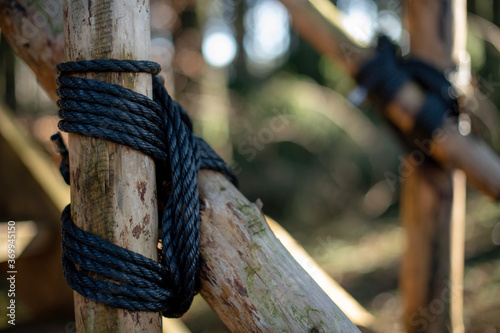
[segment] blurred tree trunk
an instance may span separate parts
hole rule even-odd
[[[404,169],[411,170],[402,185],[402,197],[401,218],[407,234],[407,250],[403,258],[400,286],[405,302],[405,310],[404,319],[407,332],[413,333],[420,332],[463,332],[462,308],[463,304],[462,294],[465,209],[465,176],[462,171],[448,171],[439,166],[427,156],[420,160],[416,159],[416,151],[405,156]],[[465,0],[420,1],[406,0],[407,16],[412,56],[425,61],[443,71],[457,73],[461,55],[465,52],[466,26]]]

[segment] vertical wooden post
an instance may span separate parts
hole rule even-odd
[[[70,135],[69,140],[71,183],[72,218],[78,226],[104,239],[153,259],[157,259],[158,223],[155,181],[155,167],[152,159],[140,152],[127,147],[103,140],[75,135]],[[115,58],[120,59],[150,60],[150,24],[149,1],[129,0],[102,0],[96,1],[64,0],[63,7],[65,52],[66,61]],[[161,332],[161,320],[159,313],[145,312],[133,312],[96,303],[75,293],[76,328],[78,332]],[[152,97],[151,75],[144,73],[139,74],[123,73],[88,73],[85,77],[118,84],[146,95]]]
[[[210,170],[201,170],[199,176],[199,190],[205,202],[200,229],[201,235],[201,294],[213,307],[230,329],[236,332],[360,332],[319,286],[293,258],[270,230],[258,206],[251,203],[222,175]],[[95,304],[82,305],[77,316],[79,331],[109,332],[108,327],[117,328],[122,332],[136,331],[157,332],[152,318],[148,319],[148,314],[126,312],[113,309],[99,308],[104,312],[97,313]],[[52,89],[56,74],[50,64],[59,62],[62,46],[60,39],[46,31],[41,31],[37,39],[48,42],[44,44],[31,42],[25,45],[18,45],[19,54],[34,67],[34,56],[44,55],[48,44],[54,58],[45,59],[40,69],[49,74],[39,82],[47,89]],[[20,32],[19,25],[27,20],[33,19],[31,7],[24,8],[9,2],[5,9],[0,1],[0,21],[4,33],[9,35],[9,40],[16,40]],[[100,164],[87,163],[104,179],[105,173]],[[115,166],[116,156],[112,155],[107,164]],[[115,179],[114,174],[105,185],[109,187]],[[75,22],[77,33],[82,31]],[[142,8],[138,5],[136,9],[140,14]],[[88,24],[80,17],[80,24]],[[91,158],[78,156],[79,160]],[[103,200],[109,202],[106,196],[102,195]],[[97,183],[95,191],[101,191]],[[96,150],[103,152],[100,145]],[[119,14],[112,17],[126,17]],[[95,18],[95,8],[91,7]],[[103,207],[100,202],[96,207]],[[11,29],[5,30],[4,25]],[[147,327],[148,322],[153,326]],[[64,16],[68,16],[67,9]]]
[[[401,214],[402,222],[406,230],[408,248],[402,260],[402,269],[400,287],[406,304],[404,318],[407,332],[463,332],[462,307],[463,252],[465,204],[465,177],[462,171],[446,171],[427,157],[423,163],[410,153],[404,160],[404,169],[409,172],[402,185],[401,202],[402,200]],[[410,47],[412,56],[423,60],[444,71],[455,71],[460,62],[460,53],[465,51],[466,29],[466,0],[419,1],[407,0],[407,17],[410,36]]]

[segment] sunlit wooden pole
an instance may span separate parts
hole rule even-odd
[[[462,288],[464,257],[465,205],[465,176],[462,170],[445,170],[427,156],[420,160],[414,151],[405,156],[403,170],[408,171],[401,182],[401,219],[406,231],[407,249],[403,257],[400,284],[405,306],[404,320],[407,332],[413,333],[420,332],[463,332],[462,309],[463,305]],[[406,0],[408,29],[410,33],[410,48],[411,56],[425,61],[439,69],[450,73],[458,71],[461,57],[465,51],[466,31],[466,5],[464,0],[417,1]]]
[[[198,179],[200,193],[205,202],[200,228],[201,238],[201,294],[230,329],[235,332],[360,332],[355,326],[328,296],[325,292],[304,270],[278,240],[269,228],[263,215],[257,205],[251,203],[222,175],[213,171],[201,170]],[[2,32],[7,33],[9,42],[15,46],[16,51],[30,66],[47,74],[39,83],[47,89],[55,79],[55,73],[50,64],[56,63],[62,46],[57,25],[43,29],[38,36],[31,36],[33,43],[19,44],[19,39],[24,38],[22,27],[26,20],[32,23],[42,1],[22,7],[0,2],[0,23],[8,28]],[[135,320],[142,323],[144,313],[128,313],[111,308],[108,313],[100,312],[98,316],[95,311],[88,314],[87,309],[95,308],[93,303],[92,307],[82,308],[83,314],[77,314],[80,325],[99,323],[94,331],[110,332],[107,327],[121,325],[120,331],[141,330],[146,326],[133,324]],[[99,175],[107,175],[97,168]],[[141,12],[141,7],[136,7],[135,11]],[[330,286],[323,280],[330,293]],[[40,63],[41,68],[37,68],[36,61]],[[83,19],[79,24],[86,25]],[[145,332],[153,331],[146,327]],[[131,321],[124,327],[127,319]],[[130,194],[136,193],[130,188]],[[80,18],[89,19],[88,15]],[[85,13],[88,8],[83,6]],[[94,17],[96,12],[92,7]]]
[[[158,222],[156,197],[155,164],[151,158],[136,150],[104,140],[70,134],[69,141],[71,185],[71,204],[73,221],[80,227],[106,240],[157,261]],[[65,55],[66,61],[72,61],[96,59],[120,59],[149,60],[151,56],[149,1],[127,0],[103,0],[97,1],[63,0]],[[161,332],[161,318],[159,313],[147,312],[136,312],[114,308],[88,300],[75,292],[75,315],[77,332]],[[88,73],[85,77],[118,84],[148,96],[152,98],[152,80],[150,74],[112,73]]]

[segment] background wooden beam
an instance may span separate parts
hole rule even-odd
[[[374,49],[360,44],[347,35],[341,25],[342,15],[329,0],[280,0],[288,9],[292,17],[294,26],[304,39],[308,41],[318,52],[329,57],[340,65],[352,75],[356,74],[365,61],[373,55]],[[432,140],[430,144],[430,156],[444,168],[450,170],[457,168],[464,170],[469,181],[480,190],[495,200],[500,199],[500,159],[494,151],[483,142],[472,136],[463,136],[455,125],[446,122],[442,127],[441,137],[445,140]],[[404,133],[408,133],[413,130],[415,119],[424,100],[424,91],[414,82],[409,82],[403,85],[392,101],[386,107],[382,114]]]
[[[401,219],[406,231],[407,250],[402,260],[402,269],[400,279],[400,288],[404,297],[405,309],[404,320],[407,332],[455,332],[459,333],[464,331],[462,315],[463,301],[462,289],[464,258],[465,206],[465,176],[461,170],[452,171],[444,169],[428,158],[423,161],[423,165],[415,165],[415,158],[409,153],[404,162],[408,170],[413,170],[401,184]],[[460,60],[464,58],[467,29],[465,0],[418,1],[406,0],[406,17],[410,37],[411,56],[423,60],[439,69],[448,73],[459,73]]]
[[[57,86],[54,77],[54,70],[56,65],[60,62],[64,60],[64,49],[61,47],[55,48],[49,47],[55,43],[63,44],[63,30],[62,1],[48,0],[46,1],[0,1],[0,11],[1,15],[0,26],[2,33],[2,37],[6,39],[16,54],[23,54],[23,58],[34,73],[40,82],[46,82],[46,91],[53,100],[57,100],[56,92]]]

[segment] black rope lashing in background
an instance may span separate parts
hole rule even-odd
[[[111,141],[137,149],[153,157],[156,161],[158,192],[166,184],[170,184],[169,193],[158,196],[158,201],[165,207],[161,215],[161,238],[162,248],[158,262],[115,245],[78,228],[71,219],[70,206],[66,207],[62,214],[63,262],[65,277],[69,285],[82,296],[114,307],[137,311],[160,311],[166,317],[179,317],[186,312],[199,288],[200,202],[197,181],[199,168],[220,171],[237,186],[237,180],[233,172],[206,142],[192,133],[192,124],[186,111],[170,97],[159,78],[153,76],[153,90],[154,100],[124,87],[99,81],[68,76],[74,73],[97,72],[143,72],[155,75],[160,72],[160,66],[153,62],[109,59],[62,63],[57,66],[59,106],[59,128],[63,131]],[[68,154],[59,133],[51,137],[63,157],[60,170],[69,185],[69,163]]]
[[[414,58],[404,61],[396,56],[396,46],[385,36],[381,36],[378,41],[377,50],[375,56],[363,65],[356,76],[357,82],[364,87],[384,105],[393,100],[398,90],[409,80],[415,80],[426,92],[426,97],[420,111],[415,118],[414,132],[419,132],[426,136],[431,137],[435,129],[439,128],[447,118],[455,119],[458,115],[458,105],[453,87],[442,72],[427,63]]]

